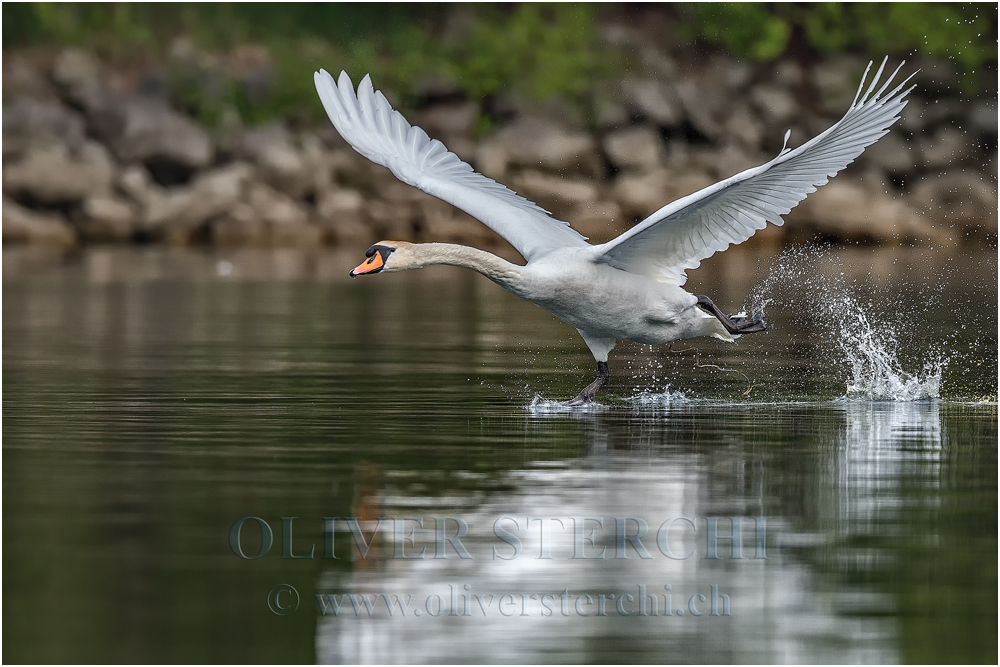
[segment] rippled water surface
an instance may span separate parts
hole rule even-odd
[[[772,330],[730,344],[704,339],[653,348],[623,342],[611,355],[612,380],[598,405],[573,411],[560,404],[593,378],[595,364],[574,329],[473,274],[442,267],[352,281],[345,278],[360,252],[96,250],[60,257],[17,249],[3,251],[3,657],[6,662],[993,662],[997,661],[997,254],[893,249],[802,250],[777,256],[731,251],[693,271],[688,288],[709,295],[727,312],[763,307]],[[233,525],[246,516],[236,548]]]

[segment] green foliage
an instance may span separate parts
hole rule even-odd
[[[593,8],[587,5],[559,4],[552,5],[524,4],[511,13],[492,12],[484,13],[478,18],[470,37],[447,44],[437,57],[451,78],[476,98],[512,90],[538,100],[556,96],[578,99],[583,97],[608,61],[598,42]]]
[[[790,38],[797,31],[804,36],[804,45],[822,55],[846,51],[863,52],[875,58],[889,53],[913,52],[943,60],[952,60],[961,73],[981,70],[984,64],[997,61],[997,18],[996,5],[928,3],[846,3],[824,2],[808,4],[730,3],[695,3],[681,7],[680,35],[719,46],[735,54],[756,60],[767,61],[783,56],[790,46]]]
[[[719,46],[735,54],[762,61],[773,60],[785,52],[791,33],[791,23],[767,5],[759,3],[695,3],[681,7],[681,14],[685,20],[679,27],[680,34],[689,39],[700,39]]]
[[[627,69],[625,56],[604,46],[595,29],[602,14],[614,14],[618,8],[585,4],[447,5],[325,3],[319,4],[275,3],[3,3],[4,48],[39,45],[78,45],[111,57],[128,58],[138,48],[166,61],[178,102],[210,126],[233,114],[251,123],[279,117],[305,122],[320,120],[322,112],[314,97],[311,73],[320,67],[351,72],[357,78],[368,72],[403,107],[413,101],[413,83],[429,73],[451,82],[476,102],[505,92],[540,101],[558,97],[587,111],[594,82]],[[997,60],[996,5],[921,3],[840,4],[692,3],[663,10],[672,23],[671,35],[682,42],[711,45],[755,61],[770,61],[804,49],[823,56],[848,50],[874,56],[915,51],[942,60],[951,60],[960,72],[981,74]],[[226,67],[225,58],[179,60],[167,56],[176,37],[185,35],[199,51],[222,56],[245,44],[263,45],[272,58],[265,80],[247,80],[245,74]],[[491,124],[486,116],[478,124],[484,132]]]

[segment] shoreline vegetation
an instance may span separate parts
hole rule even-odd
[[[784,227],[769,226],[748,242],[778,247],[794,241],[997,246],[996,10],[994,5],[881,4],[616,6],[538,5],[174,5],[9,3],[4,5],[3,112],[3,242],[71,246],[96,243],[303,247],[369,243],[384,239],[502,245],[500,237],[454,208],[401,183],[347,147],[326,119],[312,83],[312,71],[346,69],[357,84],[365,72],[403,114],[480,171],[531,199],[597,242],[612,238],[670,201],[777,155],[787,128],[795,147],[829,127],[847,110],[869,58],[907,61],[903,74],[921,69],[902,119],[855,163],[793,210]]]

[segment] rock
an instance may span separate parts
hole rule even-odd
[[[304,189],[305,194],[313,194],[317,196],[334,186],[334,173],[330,153],[326,147],[325,142],[315,133],[303,133],[300,138],[301,150],[300,154],[305,165],[306,173],[305,178],[307,182]]]
[[[163,190],[155,184],[145,167],[138,165],[132,165],[123,169],[119,174],[117,181],[117,188],[137,203],[146,205],[155,192]]]
[[[295,201],[289,197],[261,183],[253,183],[249,190],[248,202],[261,219],[265,221],[274,240],[279,242],[305,240],[319,241],[318,227],[313,234],[306,232],[302,228],[314,226],[308,224],[308,216],[305,210]]]
[[[216,201],[218,206],[230,205],[241,198],[246,185],[255,174],[253,167],[248,164],[240,162],[234,162],[221,167],[199,174],[192,182],[192,187],[201,199]]]
[[[654,45],[649,44],[648,40],[640,37],[637,45],[639,46],[642,62],[647,70],[661,80],[672,80],[678,77],[678,69],[676,61],[669,55],[658,48]]]
[[[711,79],[713,79],[716,85],[733,92],[740,92],[750,85],[754,77],[754,68],[746,62],[723,54],[717,54],[713,59],[709,69]],[[779,73],[779,77],[783,75]]]
[[[898,128],[907,133],[914,134],[921,133],[928,125],[925,116],[925,109],[926,105],[924,101],[911,95],[908,99],[898,122]]]
[[[765,85],[754,86],[750,94],[751,99],[767,123],[786,124],[797,116],[799,112],[799,106],[793,95],[785,88],[773,85]]]
[[[958,223],[964,227],[985,227],[991,229],[995,234],[997,226],[997,207],[998,203],[996,187],[988,182],[985,177],[968,174],[964,172],[951,172],[938,177],[929,177],[918,182],[913,189],[908,201],[928,212],[931,217],[941,222]]]
[[[535,117],[524,117],[503,128],[481,146],[476,156],[477,165],[483,173],[499,180],[503,178],[510,167],[517,166],[554,171],[578,172],[594,176],[600,175],[603,169],[595,140],[589,135],[571,130],[547,120]]]
[[[19,99],[4,108],[2,121],[3,125],[3,158],[6,163],[33,148],[46,148],[56,145],[65,145],[72,152],[78,151],[83,145],[85,124],[82,115],[57,104],[41,102],[25,99]]]
[[[932,127],[947,121],[961,121],[968,106],[961,101],[953,98],[944,98],[942,99],[934,99],[925,104],[923,111],[923,120],[926,127]]]
[[[511,183],[519,194],[535,202],[558,217],[566,215],[575,205],[593,203],[598,199],[598,185],[592,181],[566,178],[533,170],[526,170],[516,176]]]
[[[432,196],[416,188],[400,181],[386,169],[380,169],[373,189],[379,198],[389,202],[401,204],[407,206],[414,206]]]
[[[247,202],[238,204],[225,216],[212,226],[212,238],[221,245],[238,245],[242,244],[282,246],[286,245],[317,246],[322,242],[322,231],[319,226],[309,223],[307,213],[299,204],[284,194],[263,183],[254,183],[249,186]]]
[[[161,101],[150,98],[134,97],[111,104],[91,115],[91,129],[108,144],[121,161],[126,163],[141,162],[147,166],[157,181],[166,186],[186,181],[192,171],[208,166],[213,159],[214,149],[208,133],[187,117],[174,111]]]
[[[453,82],[437,73],[430,72],[421,75],[416,78],[411,85],[413,93],[419,97],[432,100],[439,99],[450,99],[463,95],[462,89]],[[470,25],[470,30],[474,27]]]
[[[477,245],[497,245],[505,242],[484,224],[451,205],[435,198],[429,198],[419,204],[420,214],[420,237],[426,241],[449,242]],[[381,235],[376,239],[383,239]]]
[[[674,89],[683,106],[688,121],[698,132],[711,139],[721,138],[723,131],[722,119],[726,117],[731,101],[724,88],[720,87],[715,83],[711,83],[698,79],[690,78],[680,80],[675,83]]]
[[[417,114],[414,124],[424,129],[427,134],[444,142],[446,138],[457,137],[472,138],[479,116],[479,106],[472,102],[460,102],[455,103],[434,105]]]
[[[296,199],[303,197],[307,192],[314,191],[315,184],[308,176],[307,165],[303,155],[293,144],[288,131],[280,122],[246,131],[239,145],[238,153],[256,164],[264,180],[277,189]]]
[[[139,215],[135,205],[123,199],[112,196],[103,195],[90,197],[84,200],[81,212],[82,216],[77,222],[77,226],[83,238],[88,241],[104,242],[108,241],[115,242],[127,241],[131,239],[137,227]]]
[[[143,231],[173,243],[188,243],[193,233],[216,218],[223,216],[241,201],[247,183],[253,175],[253,168],[245,163],[238,162],[199,175],[190,185],[150,191],[142,226]],[[250,203],[253,207],[256,203],[251,199]]]
[[[63,95],[69,102],[89,111],[103,107],[106,103],[107,91],[103,81],[101,64],[88,52],[77,49],[66,49],[59,55],[52,69],[52,78]]]
[[[662,138],[655,128],[648,126],[635,126],[607,134],[602,142],[604,150],[612,165],[620,169],[627,169],[641,171],[649,171],[662,166],[665,158],[665,151]]]
[[[629,113],[623,105],[607,99],[599,97],[595,102],[595,113],[597,126],[610,129],[624,126],[628,124],[629,120]]]
[[[567,218],[573,228],[588,238],[591,243],[603,243],[611,240],[627,229],[627,225],[622,213],[622,208],[616,201],[602,200],[591,203],[583,203],[574,207]]]
[[[373,232],[365,223],[365,203],[361,194],[354,190],[336,188],[323,192],[317,203],[317,219],[325,240],[336,243],[355,243],[374,242]]]
[[[476,155],[477,145],[475,141],[462,137],[448,137],[446,144],[448,149],[459,157],[463,161],[470,164],[474,161]]]
[[[766,163],[767,159],[755,151],[752,153],[734,144],[727,144],[714,153],[714,174],[720,179],[730,177],[750,168]]]
[[[81,202],[86,196],[102,194],[109,191],[114,174],[113,162],[102,145],[87,140],[75,156],[65,145],[57,144],[47,148],[30,150],[21,160],[3,169],[3,187],[5,192],[29,198],[45,204],[60,204]]]
[[[3,61],[3,88],[4,98],[16,99],[25,98],[51,103],[57,99],[56,95],[49,77],[48,67],[44,62],[47,54],[34,50],[27,51],[18,49],[5,50]]]
[[[860,161],[889,173],[903,173],[912,172],[924,162],[915,141],[907,141],[902,138],[899,133],[889,132],[874,144],[866,148]]]
[[[924,139],[920,144],[924,159],[924,166],[929,169],[939,169],[948,167],[961,161],[970,153],[968,136],[963,132],[952,127],[943,127],[936,132],[928,139]]]
[[[932,227],[929,220],[918,211],[899,199],[894,199],[881,192],[873,192],[866,183],[833,181],[821,187],[809,196],[786,217],[791,229],[806,227],[837,239],[869,241],[907,240],[913,242],[946,242],[944,235]]]
[[[476,150],[475,158],[473,164],[478,172],[496,180],[501,181],[505,178],[509,159],[509,155],[505,147],[498,142],[487,141],[481,144]]]
[[[34,212],[21,206],[5,195],[2,202],[2,243],[26,243],[65,246],[73,246],[77,241],[76,231],[59,215]]]
[[[420,219],[420,209],[411,203],[407,203],[379,200],[368,201],[367,207],[369,222],[376,238],[387,240],[415,241],[417,234],[417,224]]]
[[[199,205],[193,189],[187,186],[179,186],[152,192],[148,199],[140,225],[140,231],[159,239],[165,239],[174,243],[186,243],[200,216],[188,214]]]
[[[823,110],[832,117],[839,117],[843,115],[853,100],[860,82],[858,74],[864,71],[865,63],[861,58],[846,55],[823,59],[814,65],[811,76],[811,80],[820,93],[820,100]]]
[[[737,102],[725,122],[725,129],[727,134],[739,140],[744,146],[755,150],[760,148],[764,137],[764,125],[753,111],[745,104]]]
[[[982,100],[974,104],[968,115],[970,128],[980,131],[985,132],[995,138],[998,133],[998,120],[996,100],[990,101]]]
[[[265,246],[269,244],[267,225],[264,220],[259,217],[253,207],[246,203],[239,203],[222,218],[214,222],[211,227],[212,239],[216,245],[225,246],[241,246],[245,245],[258,246]]]
[[[795,60],[782,60],[777,63],[774,70],[774,79],[777,84],[786,88],[794,88],[802,85],[803,81],[803,72],[801,67]]]
[[[672,201],[697,191],[713,183],[714,179],[704,173],[693,171],[678,173],[663,168],[643,175],[619,174],[613,185],[613,194],[622,207],[623,215],[633,218],[644,218]]]
[[[683,121],[683,114],[681,106],[669,84],[663,81],[655,79],[632,79],[625,81],[622,85],[622,96],[627,108],[633,115],[645,118],[662,127],[678,126]]]

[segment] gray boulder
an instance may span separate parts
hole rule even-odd
[[[51,74],[53,80],[60,92],[67,101],[88,111],[94,110],[104,107],[107,101],[108,92],[104,83],[101,65],[91,53],[78,49],[67,49],[61,52],[54,64]]]
[[[121,161],[127,163],[143,163],[155,170],[177,170],[183,174],[208,166],[213,159],[214,149],[209,134],[187,117],[176,112],[160,99],[145,97],[131,97],[111,103],[90,115],[91,127],[95,134],[108,144]]]
[[[477,165],[483,173],[499,180],[505,177],[508,169],[512,167],[528,167],[553,171],[579,172],[595,176],[600,175],[603,169],[594,138],[587,134],[567,128],[546,119],[535,117],[523,117],[504,127],[480,147],[476,155]]]
[[[773,85],[759,85],[752,89],[750,95],[755,106],[759,111],[767,124],[783,125],[793,120],[799,113],[799,106],[793,95],[784,87]]]
[[[294,198],[300,198],[313,189],[309,166],[302,153],[293,143],[292,138],[286,127],[278,122],[246,131],[240,140],[237,151],[240,156],[256,164],[263,179],[272,186]]]
[[[321,195],[317,203],[317,218],[325,240],[335,243],[358,243],[373,242],[372,231],[365,223],[365,203],[361,194],[355,190],[339,188],[330,188]]]
[[[678,125],[683,121],[683,110],[672,88],[665,81],[658,79],[630,79],[622,83],[622,96],[627,108],[633,115],[645,118],[660,126],[666,127]]]
[[[947,126],[938,130],[930,137],[920,143],[924,159],[924,167],[931,169],[939,169],[946,168],[963,160],[970,154],[969,136],[964,132],[951,126]]]
[[[263,183],[256,182],[249,185],[246,200],[235,205],[212,225],[212,235],[215,242],[222,245],[305,246],[316,246],[322,243],[323,231],[318,225],[310,223],[306,212],[295,200]]]
[[[2,243],[26,243],[63,246],[71,246],[77,242],[77,235],[71,226],[59,215],[35,212],[19,205],[13,200],[4,195],[2,203]]]
[[[114,175],[114,167],[111,159],[104,147],[94,142],[86,141],[75,155],[63,144],[57,144],[44,148],[32,149],[20,160],[3,169],[3,188],[6,193],[28,197],[44,204],[78,203],[89,196],[103,194],[109,191]]]
[[[512,179],[511,184],[518,193],[537,203],[557,217],[563,220],[578,205],[596,202],[599,194],[599,184],[592,180],[580,178],[566,178],[559,175],[533,170],[524,170]]]
[[[149,190],[142,227],[143,231],[173,243],[187,243],[194,232],[214,219],[223,216],[243,200],[246,188],[254,169],[249,165],[238,162],[201,174],[189,185],[165,189],[155,188]]]
[[[665,151],[663,141],[657,129],[649,126],[634,126],[610,133],[604,137],[602,144],[604,151],[612,165],[620,169],[626,169],[640,171],[648,171],[662,166],[665,158]]]
[[[33,148],[46,148],[56,145],[64,145],[71,151],[78,151],[84,142],[85,134],[85,122],[82,115],[59,104],[36,101],[22,98],[5,107],[3,111],[3,158],[5,162],[23,154]]]
[[[137,208],[131,201],[115,196],[99,195],[86,198],[81,208],[80,216],[76,224],[83,238],[88,241],[105,242],[120,242],[130,240],[138,227],[139,215]]]
[[[865,149],[861,159],[863,162],[889,173],[902,173],[911,172],[920,166],[923,160],[915,141],[905,141],[898,132],[890,132],[874,144]]]

